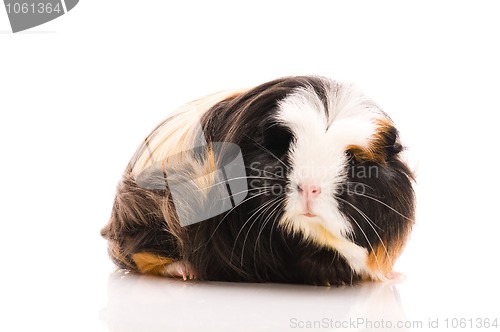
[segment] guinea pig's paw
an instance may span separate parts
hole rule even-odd
[[[405,274],[396,271],[392,271],[390,272],[385,274],[385,277],[387,281],[394,282],[396,283],[404,281],[406,278]]]
[[[371,270],[364,276],[366,280],[375,281],[382,281],[382,282],[386,281],[390,279],[390,275],[387,275],[383,272],[378,269],[374,269],[376,270]]]
[[[405,280],[405,275],[399,272],[393,271],[392,270],[388,272],[386,270],[385,272],[377,268],[378,269],[371,269],[367,275],[365,276],[367,280],[375,281],[388,282],[397,283],[401,282]]]
[[[189,262],[185,261],[178,261],[166,265],[164,268],[163,275],[174,278],[182,278],[184,281],[196,279],[196,274],[193,267]]]
[[[342,253],[344,257],[347,261],[352,270],[358,274],[362,275],[365,274],[367,267],[368,252],[365,248],[355,245]]]

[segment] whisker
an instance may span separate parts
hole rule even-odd
[[[269,192],[270,191],[265,191],[260,193],[252,195],[246,198],[241,202],[229,210],[219,222],[214,230],[208,239],[204,244],[205,245],[207,245],[213,237],[223,222],[228,216],[232,211],[241,205],[251,200],[252,199],[257,198],[262,195],[268,194]],[[195,251],[200,250],[203,245],[200,245],[199,247],[194,250]]]
[[[413,221],[415,220],[404,215],[400,212],[395,209],[384,202],[375,198],[365,194],[355,193],[353,194],[368,198],[385,206],[402,217],[408,220]]]
[[[384,243],[374,226],[375,224],[365,213],[351,203],[341,198],[337,197],[337,199],[338,199],[349,205],[353,208],[367,221],[368,225],[372,228],[384,249],[386,256],[389,260],[392,267],[392,260]],[[374,255],[378,268],[381,269],[381,265],[379,261],[378,257],[371,243],[366,234],[361,227],[357,220],[351,216],[351,218],[356,224],[361,231]]]
[[[231,261],[234,254],[234,251],[236,247],[237,241],[240,235],[245,227],[257,213],[263,209],[268,205],[274,201],[274,199],[263,204],[248,218],[247,219],[237,234],[235,241],[233,245],[233,248],[231,253],[230,260]],[[244,249],[244,245],[243,243],[243,247]]]
[[[199,191],[203,191],[214,187],[222,184],[227,183],[231,180],[246,179],[258,179],[271,180],[276,181],[277,179],[269,177],[250,176],[247,176],[243,177],[235,177],[223,180],[219,182],[213,184],[209,186],[201,188],[198,187],[196,190]]]
[[[252,197],[256,195],[259,195],[263,193],[268,194],[270,194],[271,187],[255,187],[257,188],[252,188],[238,192],[231,192],[231,196],[233,197],[239,195],[243,193],[250,192],[248,196],[248,198]],[[217,198],[216,201],[223,201],[228,199],[230,197],[228,196],[224,196],[226,197]],[[252,193],[253,191],[257,191],[256,193]],[[234,206],[232,209],[236,207],[238,206]]]
[[[364,183],[355,181],[347,181],[346,184],[352,184],[358,186],[356,185],[360,185],[364,188],[368,188],[372,190],[373,191],[374,191],[376,190],[372,187]],[[348,187],[347,189],[349,189]]]
[[[381,227],[376,224],[358,207],[357,207],[351,203],[339,197],[336,197],[340,200],[348,204],[353,208],[369,223],[372,228],[376,227],[377,228],[381,231],[383,230]],[[375,229],[374,230],[375,232]]]
[[[271,256],[275,266],[276,266],[276,261],[273,253],[272,242],[272,238],[273,228],[274,230],[277,226],[275,225],[279,222],[278,218],[280,215],[285,209],[282,207],[281,209],[276,215],[271,226],[270,232],[269,235],[269,245]],[[286,202],[286,197],[285,200]]]
[[[285,199],[285,197],[282,197],[278,199],[277,198],[275,207],[273,209],[264,220],[262,224],[256,239],[256,242],[254,246],[254,262],[256,261],[256,257],[257,247],[261,248],[260,247],[260,244],[259,239],[263,231],[267,225],[270,221],[273,215],[276,213],[276,217],[274,218],[277,218],[283,209],[284,208],[280,205]],[[271,239],[270,242],[271,244]]]
[[[273,153],[249,136],[245,134],[244,136],[245,136],[251,140],[260,148],[268,153],[272,156],[278,161],[288,170],[290,169],[284,162]]]
[[[243,264],[243,258],[245,245],[247,241],[247,239],[251,229],[255,223],[259,220],[259,218],[269,211],[269,209],[273,208],[273,210],[274,210],[273,206],[278,203],[279,203],[279,199],[273,199],[271,204],[267,204],[267,207],[258,214],[254,219],[254,221],[249,228],[243,242],[241,260],[240,262],[242,266]],[[258,243],[258,236],[256,239],[256,243]],[[254,248],[254,259],[255,257],[255,246]],[[262,227],[261,230],[263,229]]]

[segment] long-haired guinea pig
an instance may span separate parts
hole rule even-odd
[[[131,160],[118,186],[110,221],[101,233],[109,242],[109,254],[119,267],[139,272],[186,279],[229,281],[299,283],[319,285],[338,285],[351,284],[364,280],[384,280],[391,274],[393,266],[405,245],[414,222],[415,201],[412,172],[401,157],[402,148],[398,132],[390,118],[372,101],[351,85],[316,76],[301,76],[277,79],[250,89],[219,93],[191,102],[166,119],[146,138]]]

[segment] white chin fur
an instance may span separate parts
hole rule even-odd
[[[306,239],[320,246],[334,249],[345,259],[353,271],[359,274],[364,278],[369,278],[375,280],[383,280],[376,272],[372,272],[368,266],[368,251],[364,248],[355,244],[345,237],[337,234],[334,230],[328,229],[324,227],[325,221],[319,217],[308,217],[301,215],[297,215],[293,217],[285,215],[281,221],[281,225],[290,232],[296,234],[301,234]]]

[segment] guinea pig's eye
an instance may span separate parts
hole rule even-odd
[[[284,155],[288,150],[291,143],[293,139],[293,136],[289,128],[283,126],[278,124],[273,124],[265,129],[263,134],[264,142],[264,146],[273,153],[279,156]]]
[[[353,160],[354,156],[351,150],[346,150],[344,151],[344,155],[345,155],[347,160],[349,161]]]

